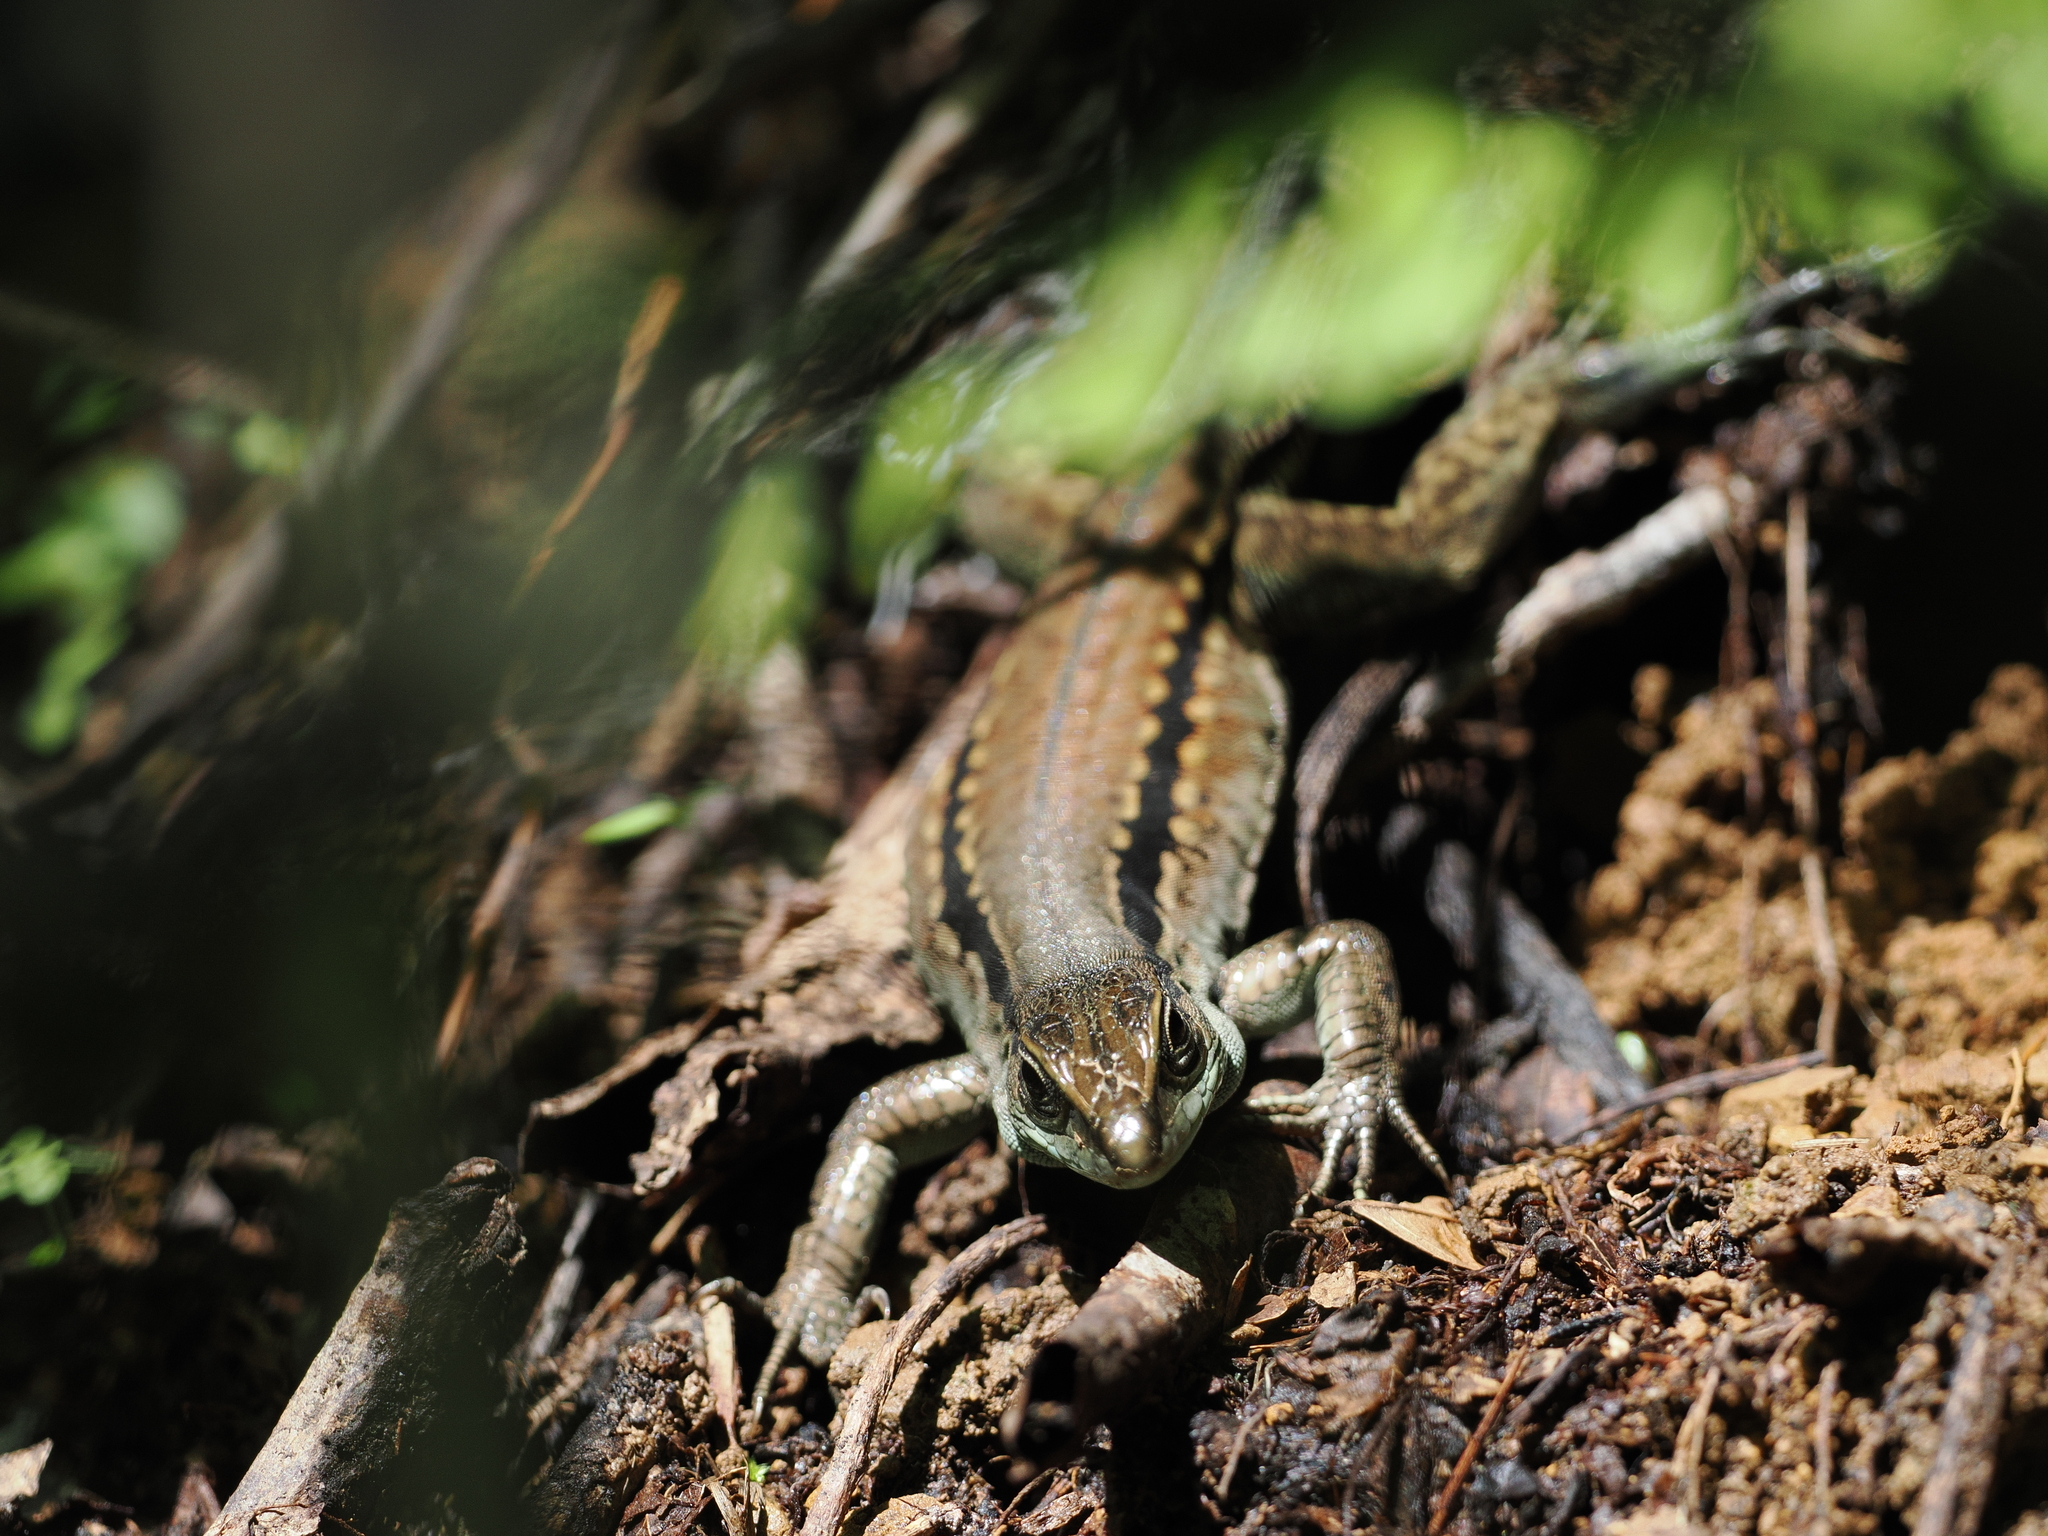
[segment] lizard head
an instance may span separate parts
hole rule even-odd
[[[1147,958],[1118,962],[1098,971],[1064,978],[1024,993],[1013,1006],[1008,1052],[993,1092],[1003,1139],[1030,1161],[1063,1166],[1110,1186],[1136,1187],[1156,1181],[1178,1161],[1209,1112],[1233,1093],[1245,1067],[1245,1042],[1228,1017],[1189,994],[1158,961]]]

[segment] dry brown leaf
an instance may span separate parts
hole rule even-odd
[[[1404,1203],[1363,1200],[1345,1201],[1343,1207],[1416,1249],[1454,1267],[1470,1270],[1482,1269],[1451,1203],[1444,1196],[1429,1196],[1417,1201]]]
[[[1343,1265],[1318,1275],[1310,1286],[1308,1294],[1309,1300],[1327,1311],[1340,1311],[1352,1305],[1356,1297],[1357,1284],[1355,1266],[1347,1261]]]

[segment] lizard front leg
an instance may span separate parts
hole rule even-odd
[[[964,1054],[915,1066],[886,1077],[858,1097],[835,1127],[810,1197],[810,1219],[793,1234],[785,1269],[765,1305],[778,1330],[757,1382],[752,1405],[762,1415],[775,1378],[793,1347],[814,1365],[825,1365],[858,1318],[855,1297],[867,1272],[899,1168],[949,1155],[990,1122],[990,1083],[986,1072],[974,1054]]]
[[[1313,1014],[1324,1063],[1324,1074],[1307,1094],[1250,1099],[1246,1108],[1278,1126],[1323,1128],[1323,1161],[1311,1195],[1327,1196],[1347,1146],[1357,1147],[1353,1196],[1365,1199],[1375,1167],[1377,1137],[1382,1119],[1391,1121],[1448,1190],[1451,1183],[1440,1158],[1420,1131],[1400,1090],[1396,1054],[1401,1009],[1389,944],[1378,930],[1361,921],[1340,919],[1282,933],[1245,950],[1223,967],[1217,983],[1220,1007],[1251,1037],[1266,1037]]]

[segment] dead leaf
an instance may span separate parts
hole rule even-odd
[[[959,1512],[939,1498],[922,1494],[912,1494],[891,1499],[866,1528],[870,1536],[930,1536],[957,1531],[960,1520]]]
[[[1482,1269],[1451,1203],[1444,1196],[1431,1196],[1409,1203],[1362,1200],[1345,1201],[1342,1207],[1412,1247],[1444,1263],[1474,1271]]]
[[[1300,1287],[1292,1287],[1267,1295],[1254,1310],[1230,1336],[1236,1342],[1253,1342],[1260,1338],[1267,1329],[1279,1322],[1308,1299],[1310,1294],[1308,1290]]]
[[[5,1510],[17,1501],[34,1497],[38,1490],[43,1469],[53,1449],[54,1440],[46,1439],[26,1447],[0,1455],[0,1510]]]
[[[1348,1261],[1337,1268],[1318,1275],[1309,1288],[1307,1299],[1327,1311],[1340,1311],[1353,1304],[1357,1289],[1355,1265]]]

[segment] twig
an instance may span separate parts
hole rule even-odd
[[[1717,1094],[1731,1088],[1765,1080],[1797,1069],[1826,1064],[1824,1054],[1816,1050],[1772,1061],[1715,1070],[1676,1080],[1604,1109],[1581,1125],[1573,1134],[1575,1138],[1611,1123],[1632,1112],[1681,1098]]]
[[[873,186],[843,236],[813,278],[805,294],[806,301],[815,300],[843,288],[859,271],[873,251],[903,231],[912,205],[923,188],[946,167],[979,125],[985,105],[982,92],[965,89],[950,91],[930,101]]]
[[[1509,1418],[1509,1423],[1512,1428],[1527,1423],[1553,1400],[1561,1395],[1577,1372],[1598,1356],[1605,1347],[1605,1335],[1596,1340],[1590,1340],[1577,1346],[1565,1355],[1551,1372],[1528,1393]]]
[[[558,1258],[526,1336],[517,1351],[521,1367],[529,1373],[555,1351],[586,1267],[579,1251],[602,1199],[597,1189],[586,1189],[582,1194],[564,1236]]]
[[[703,1321],[707,1371],[712,1385],[717,1414],[726,1431],[729,1445],[737,1447],[741,1444],[738,1416],[741,1397],[741,1385],[736,1353],[736,1319],[733,1307],[716,1291],[701,1289],[694,1303]]]
[[[1827,887],[1820,854],[1810,847],[1801,857],[1801,869],[1812,940],[1823,987],[1822,1009],[1816,1026],[1815,1049],[1828,1064],[1836,1060],[1838,1031],[1843,989],[1843,979],[1829,915]]]
[[[681,277],[665,273],[652,280],[628,335],[606,420],[605,436],[598,453],[568,501],[549,524],[514,591],[514,603],[525,594],[552,559],[559,538],[578,517],[621,453],[635,425],[637,396],[646,379],[654,355],[671,322],[685,289]]]
[[[103,322],[0,289],[0,330],[49,349],[73,353],[99,368],[150,385],[179,403],[215,406],[236,414],[276,413],[279,408],[270,388],[217,361],[176,351],[128,334]]]
[[[642,0],[627,0],[613,19],[610,36],[579,62],[509,155],[508,162],[466,224],[463,234],[397,358],[387,371],[348,449],[347,468],[357,473],[378,457],[444,366],[496,260],[516,232],[545,204],[570,172],[599,110],[630,57],[647,7]]]
[[[1811,598],[1808,585],[1809,545],[1809,510],[1806,492],[1795,489],[1787,499],[1787,531],[1783,555],[1786,587],[1785,650],[1788,691],[1787,707],[1793,718],[1795,813],[1806,851],[1800,859],[1811,937],[1823,987],[1822,1010],[1816,1026],[1815,1046],[1829,1063],[1835,1059],[1842,994],[1842,974],[1829,919],[1826,881],[1818,850],[1819,824],[1818,786],[1814,757],[1817,728],[1811,700]]]
[[[985,1234],[951,1262],[911,1307],[870,1360],[860,1382],[845,1409],[837,1445],[803,1527],[803,1536],[838,1536],[852,1507],[857,1483],[866,1470],[869,1449],[883,1403],[896,1376],[914,1348],[949,1303],[972,1286],[1012,1250],[1045,1234],[1048,1225],[1042,1215],[1027,1215],[1006,1223]]]
[[[847,286],[875,251],[906,229],[917,196],[948,166],[994,108],[1029,71],[1050,28],[1066,7],[1066,0],[1035,0],[1001,8],[986,26],[1002,28],[995,37],[981,39],[984,62],[929,102],[870,190],[857,213],[806,289],[805,302],[815,301]]]
[[[1571,633],[1611,619],[1703,558],[1730,526],[1731,510],[1728,494],[1718,484],[1689,489],[1642,519],[1625,534],[1599,549],[1578,551],[1544,570],[1533,587],[1501,620],[1494,642],[1492,669],[1495,676],[1508,676],[1531,663],[1540,649]]]
[[[2015,1260],[2003,1258],[1972,1298],[1951,1375],[1937,1452],[1921,1491],[1913,1536],[1975,1536],[1992,1479],[2012,1362],[2011,1351],[1994,1352],[2000,1302]]]
[[[471,1015],[484,966],[509,904],[524,882],[542,819],[539,808],[528,808],[515,827],[491,879],[472,916],[467,941],[463,973],[443,1019],[435,1047],[435,1065],[445,1071],[456,1055]]]
[[[1684,1489],[1686,1515],[1696,1519],[1699,1509],[1699,1476],[1709,1415],[1722,1378],[1721,1364],[1717,1361],[1710,1365],[1699,1392],[1690,1406],[1679,1430],[1674,1458],[1680,1486]]]
[[[1446,1527],[1481,1451],[1504,1413],[1512,1390],[1531,1352],[1532,1346],[1526,1343],[1516,1348],[1506,1363],[1499,1389],[1491,1399],[1478,1425],[1469,1438],[1437,1498],[1427,1530],[1427,1536],[1440,1536]]]
[[[1002,1439],[1018,1465],[1049,1466],[1077,1455],[1093,1426],[1116,1418],[1178,1372],[1223,1321],[1236,1278],[1268,1233],[1285,1227],[1301,1190],[1287,1148],[1255,1121],[1234,1126],[1186,1156],[1155,1198],[1137,1239],[1060,1333],[1039,1348],[1002,1417]]]
[[[1479,690],[1501,676],[1528,671],[1542,651],[1572,634],[1615,618],[1728,539],[1729,499],[1719,488],[1703,488],[1686,492],[1644,518],[1626,534],[1597,550],[1576,552],[1541,573],[1531,591],[1504,616],[1494,634],[1420,676],[1402,696],[1397,735],[1408,747],[1427,738]]]
[[[394,1476],[403,1458],[418,1462],[432,1438],[422,1433],[447,1407],[451,1362],[475,1357],[479,1341],[495,1350],[509,1276],[525,1249],[511,1201],[511,1170],[479,1157],[460,1164],[437,1186],[396,1203],[376,1256],[258,1455],[212,1526],[210,1536],[247,1536],[258,1531],[367,1528],[395,1512],[380,1508],[406,1480]]]
[[[1834,1359],[1823,1370],[1818,1388],[1818,1399],[1812,1432],[1814,1455],[1813,1463],[1816,1505],[1813,1536],[1831,1536],[1834,1505],[1832,1492],[1833,1458],[1833,1400],[1840,1384],[1841,1362]]]

